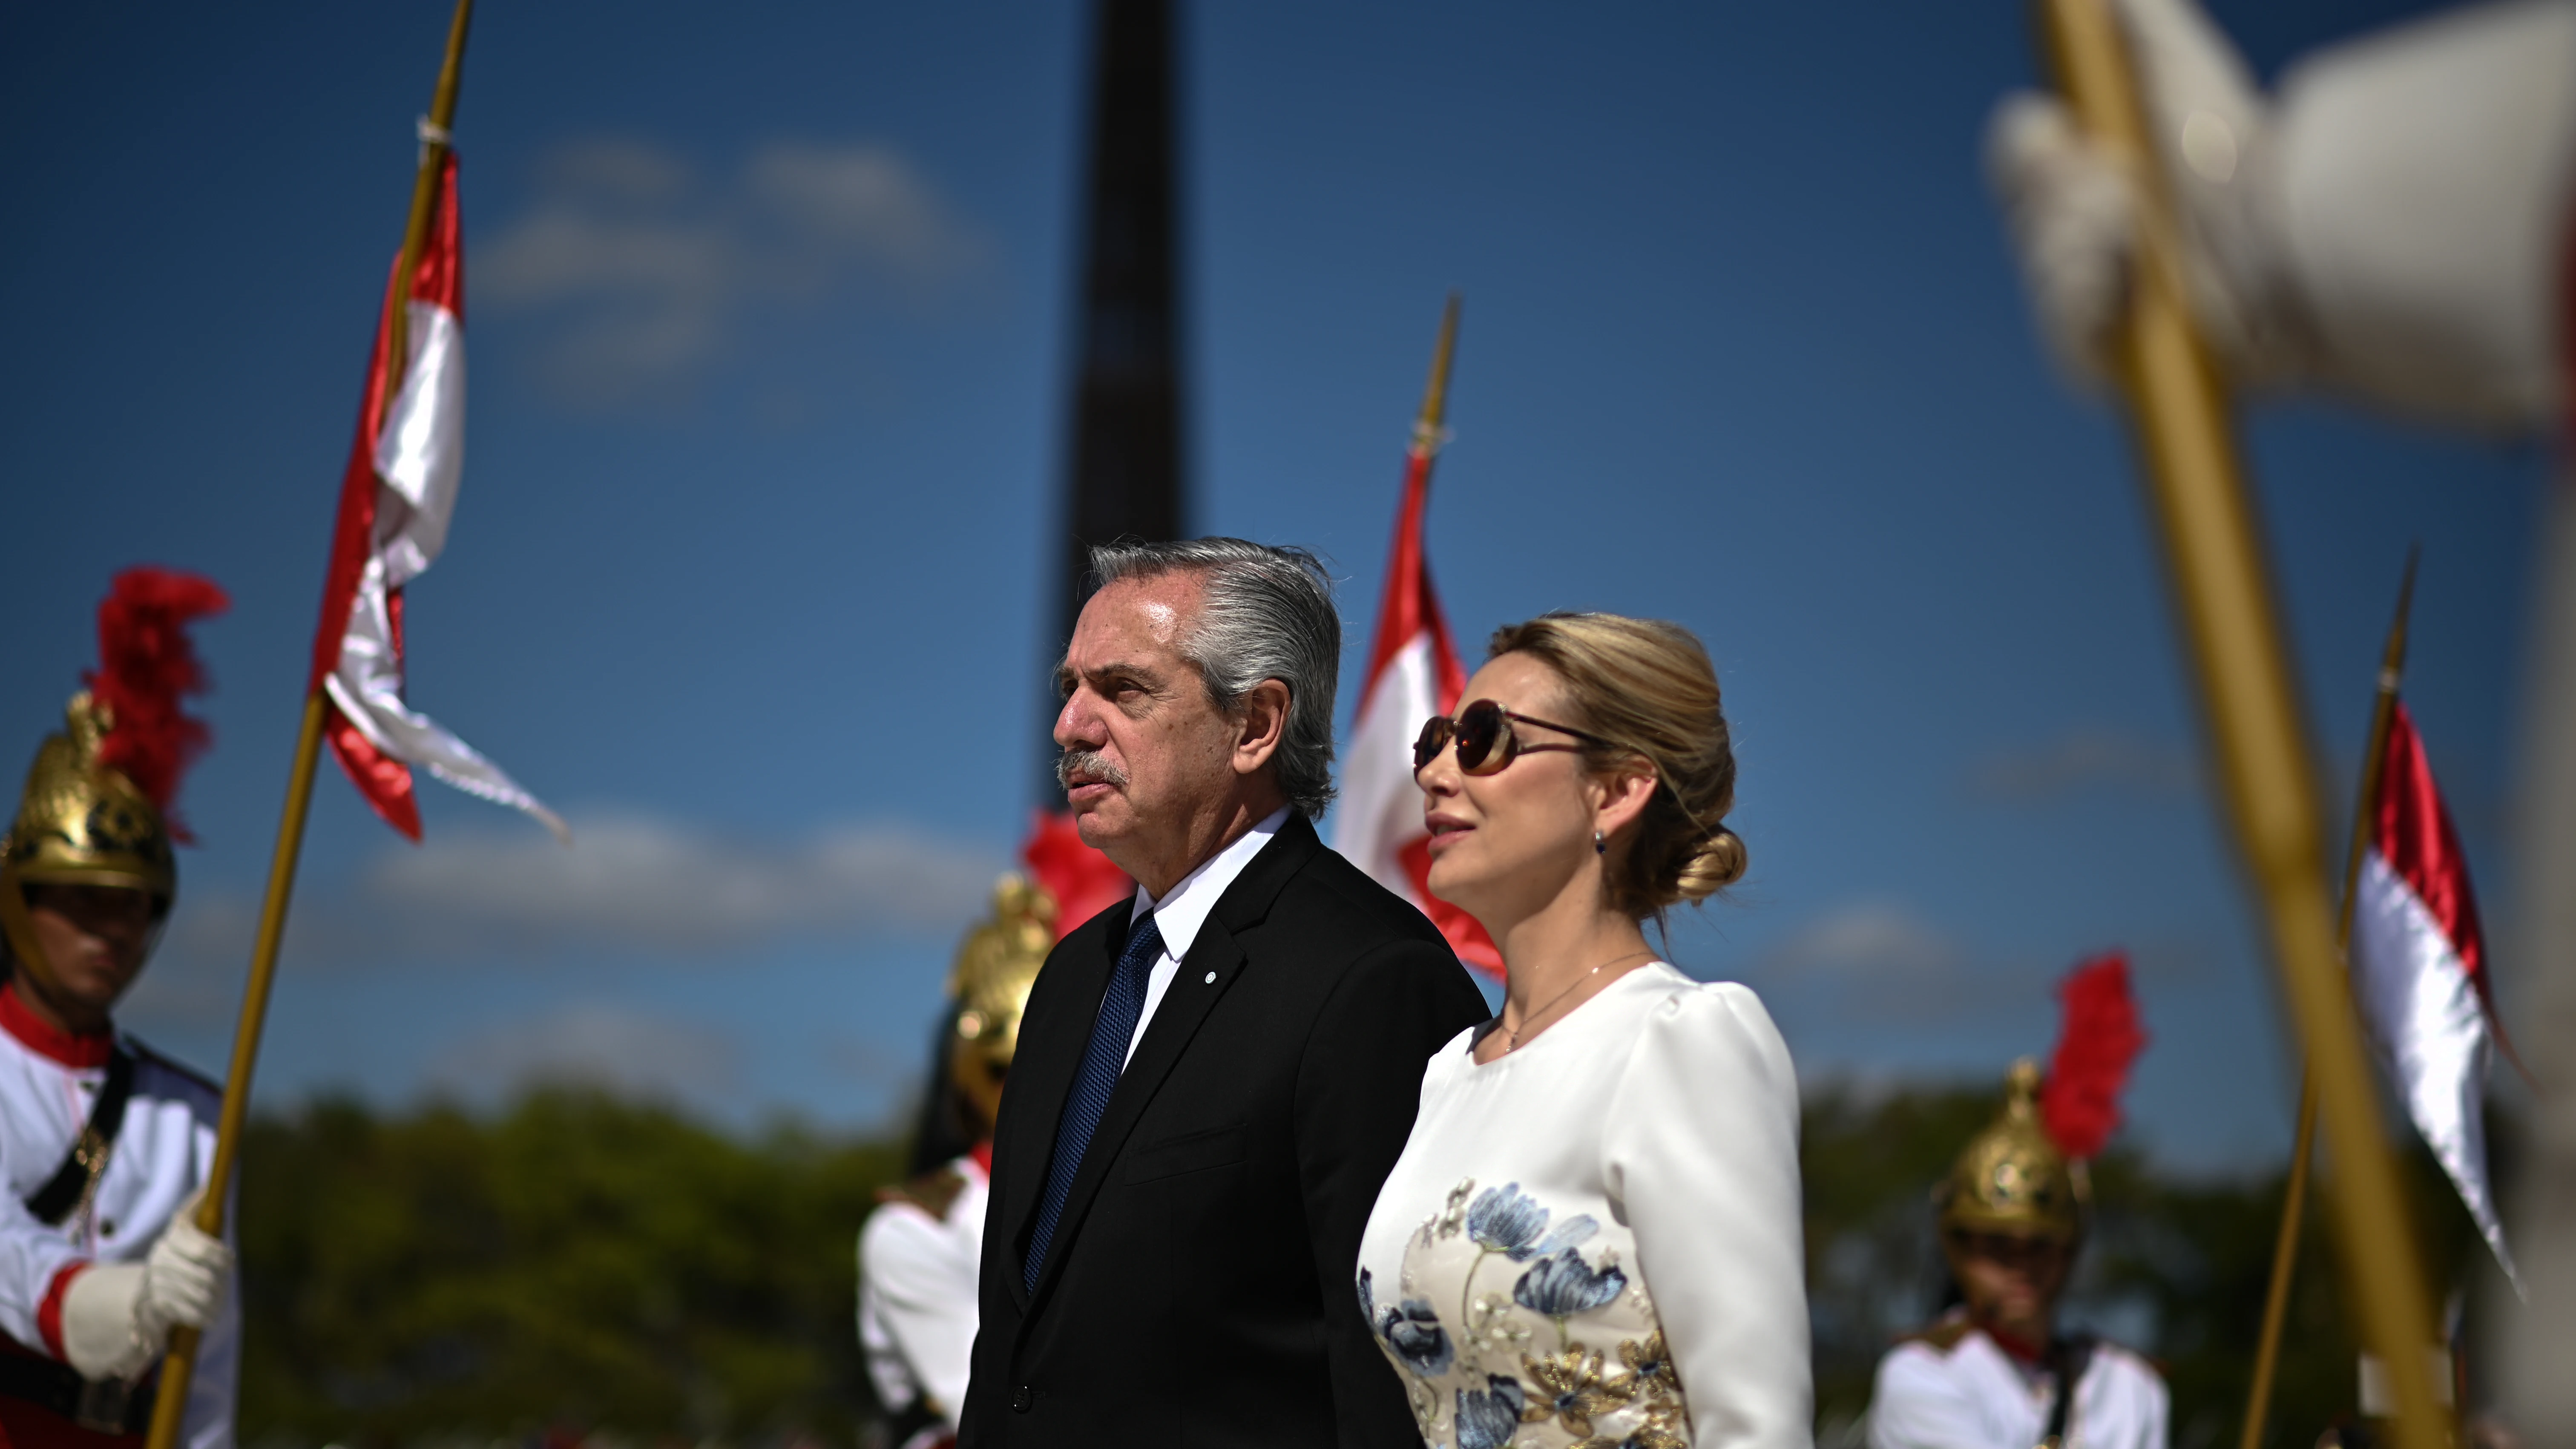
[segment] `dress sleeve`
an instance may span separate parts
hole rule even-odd
[[[1812,1387],[1804,1275],[1796,1081],[1786,1048],[1755,994],[1737,985],[1681,989],[1651,1014],[1614,1092],[1602,1131],[1603,1181],[1634,1235],[1641,1274],[1655,1305],[1687,1404],[1695,1444],[1712,1449],[1792,1449],[1812,1442]]]

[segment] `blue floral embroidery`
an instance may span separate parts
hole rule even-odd
[[[1519,1190],[1516,1182],[1480,1192],[1467,1209],[1466,1224],[1470,1237],[1484,1250],[1502,1253],[1517,1263],[1541,1257],[1589,1240],[1598,1230],[1597,1222],[1587,1214],[1568,1219],[1542,1240],[1551,1213]]]
[[[1403,1299],[1398,1308],[1386,1310],[1376,1327],[1392,1352],[1417,1376],[1431,1378],[1445,1371],[1453,1360],[1454,1348],[1428,1300],[1420,1298]]]
[[[1596,1272],[1587,1266],[1576,1251],[1569,1247],[1535,1263],[1519,1277],[1513,1288],[1513,1300],[1523,1307],[1547,1317],[1560,1319],[1608,1305],[1625,1289],[1627,1281],[1621,1269],[1607,1266]]]
[[[1510,1377],[1487,1375],[1488,1392],[1472,1392],[1461,1388],[1456,1392],[1458,1449],[1506,1449],[1519,1427],[1526,1398],[1520,1383]]]
[[[1395,1307],[1379,1312],[1374,1302],[1372,1274],[1364,1267],[1356,1284],[1362,1314],[1393,1356],[1418,1377],[1434,1378],[1447,1370],[1455,1358],[1455,1349],[1427,1298],[1405,1298]]]

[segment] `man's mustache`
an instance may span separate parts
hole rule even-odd
[[[1072,750],[1061,754],[1056,769],[1056,777],[1060,788],[1070,791],[1073,786],[1072,776],[1077,773],[1122,789],[1129,783],[1126,773],[1104,755],[1094,751]]]

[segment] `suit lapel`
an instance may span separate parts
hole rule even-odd
[[[1005,1094],[1005,1114],[1014,1137],[1013,1170],[998,1208],[1009,1231],[1003,1240],[1014,1256],[1014,1267],[1003,1275],[1024,1312],[1030,1299],[1015,1262],[1024,1252],[1033,1217],[1043,1191],[1053,1141],[1064,1102],[1087,1048],[1097,1012],[1130,923],[1124,910],[1113,910],[1103,930],[1077,932],[1052,953],[1041,973],[1067,972],[1060,1021],[1050,1023],[1043,1036],[1024,1031]],[[1017,1100],[1041,1105],[1019,1115],[1009,1111],[1016,1091]]]
[[[1205,921],[1120,1078],[1073,1182],[1037,1289],[1040,1296],[1060,1273],[1087,1210],[1141,1116],[1215,1006],[1249,960],[1235,932],[1260,922],[1281,890],[1322,847],[1311,824],[1294,813],[1227,890]]]

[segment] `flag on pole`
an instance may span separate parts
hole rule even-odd
[[[1463,962],[1500,977],[1503,963],[1489,936],[1471,914],[1431,896],[1425,885],[1430,863],[1421,792],[1413,780],[1412,744],[1425,719],[1456,709],[1466,679],[1431,580],[1422,534],[1433,457],[1439,444],[1435,428],[1416,430],[1368,670],[1345,758],[1334,847],[1363,871],[1416,906],[1439,927]]]
[[[432,215],[405,303],[404,356],[398,392],[386,398],[388,341],[403,278],[392,278],[372,352],[356,439],[344,479],[312,669],[312,686],[328,692],[327,744],[362,795],[386,822],[414,841],[421,833],[411,767],[417,765],[459,789],[527,812],[568,842],[564,822],[491,762],[405,700],[404,589],[433,563],[443,547],[461,476],[464,437],[463,264],[456,194],[456,158],[444,157]]]
[[[2482,936],[2464,854],[2403,700],[2394,703],[2386,745],[2378,765],[2376,817],[2358,885],[2350,964],[2364,1021],[2419,1132],[2453,1182],[2481,1232],[2519,1293],[2521,1282],[2505,1243],[2487,1173],[2481,1106],[2493,1043],[2501,1037],[2493,1016]]]

